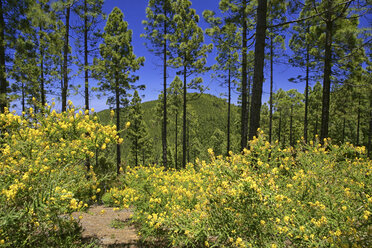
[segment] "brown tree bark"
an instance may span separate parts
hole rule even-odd
[[[273,110],[273,55],[274,57],[273,50],[273,43],[272,36],[270,36],[270,97],[269,102],[270,106],[269,121],[269,143],[273,142],[272,141],[272,128]]]
[[[249,139],[251,139],[255,136],[260,125],[261,100],[262,96],[262,89],[264,77],[263,72],[264,67],[265,47],[266,29],[267,7],[267,0],[258,0],[257,14],[256,37],[255,49],[254,74],[252,93],[252,99],[250,115],[250,120]]]
[[[4,12],[2,0],[0,0],[0,113],[4,113],[6,107],[8,103],[7,102],[7,93],[8,83],[6,79],[5,55],[5,31]]]
[[[323,90],[322,105],[322,111],[321,128],[321,132],[320,141],[323,142],[324,138],[328,138],[329,109],[330,105],[330,95],[331,75],[331,71],[332,63],[331,65],[332,55],[332,41],[333,21],[331,20],[332,16],[330,11],[327,12],[326,31],[325,47],[324,68]],[[331,1],[328,1],[328,9],[331,9]]]
[[[117,130],[119,133],[120,129],[120,111],[119,86],[119,80],[117,74],[117,72],[115,78],[116,86],[115,84],[116,102],[116,124]],[[120,144],[117,144],[117,175],[121,174],[120,173],[121,157],[121,153]]]
[[[248,131],[247,124],[247,70],[247,16],[245,10],[247,4],[247,0],[243,0],[242,15],[242,33],[243,31],[242,38],[242,100],[241,121],[241,151],[243,151],[243,149],[247,147],[247,129]]]
[[[228,74],[228,103],[227,120],[227,150],[226,155],[229,156],[230,146],[230,131],[231,113],[231,70],[229,67]]]
[[[88,59],[88,20],[87,13],[88,15],[87,4],[87,0],[84,0],[84,63],[85,69],[84,67],[85,75],[85,109],[88,110],[90,109],[89,104],[89,75],[88,64],[89,66]]]
[[[307,143],[308,137],[308,110],[309,92],[309,64],[310,58],[309,45],[307,45],[306,50],[306,74],[305,79],[306,83],[305,88],[305,107],[304,126],[304,139],[305,143]]]
[[[186,117],[187,117],[186,113],[187,107],[186,109],[187,93],[187,85],[186,81],[187,79],[186,70],[186,66],[184,66],[184,72],[183,70],[184,78],[184,82],[183,97],[183,152],[182,165],[184,169],[186,167],[187,151],[187,146],[186,141],[187,143],[186,136],[186,131],[187,126],[186,121],[187,123]]]
[[[163,56],[164,56],[163,61],[163,77],[164,75],[163,82],[163,119],[162,134],[162,138],[163,158],[163,164],[164,168],[167,168],[167,92],[167,44],[166,40],[164,37]],[[168,34],[167,33],[167,24],[165,19],[164,24],[164,35]],[[164,14],[166,17],[166,10],[164,7]]]
[[[66,28],[65,33],[65,37],[63,53],[64,53],[63,64],[63,76],[62,95],[62,112],[66,111],[67,101],[68,80],[68,64],[69,36],[69,27],[71,6],[69,4],[66,9],[66,15],[65,24]]]

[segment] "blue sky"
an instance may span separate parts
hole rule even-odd
[[[128,22],[129,28],[133,30],[133,44],[135,56],[144,56],[146,59],[144,66],[136,73],[140,78],[138,84],[146,84],[146,89],[140,93],[143,97],[143,101],[147,101],[156,100],[161,92],[163,82],[162,67],[162,60],[150,53],[144,45],[145,39],[139,36],[144,32],[142,22],[146,17],[145,10],[149,0],[106,0],[104,6],[104,12],[108,14],[116,7],[120,8],[124,14],[124,20]],[[274,65],[274,91],[280,88],[287,89],[296,88],[303,93],[304,88],[304,84],[295,84],[288,82],[288,78],[297,76],[301,71],[288,65],[285,60],[284,63]],[[195,9],[198,15],[202,18],[202,13],[205,9],[218,10],[218,0],[193,0],[191,7]],[[226,93],[226,88],[219,86],[220,83],[212,79],[209,74],[202,75],[204,81],[204,85],[211,89],[205,92],[211,94],[218,96]],[[98,99],[92,96],[91,103],[91,107],[94,107],[98,111],[108,108],[105,97]],[[263,103],[269,100],[269,84],[268,79],[264,84]],[[78,95],[69,97],[76,105],[83,106],[83,99],[82,95]],[[71,80],[73,84],[83,83],[82,75]],[[169,70],[168,84],[172,81],[175,75],[175,71]],[[208,56],[208,63],[212,64],[215,62],[213,53]],[[201,18],[200,26],[204,29],[207,28],[206,22]],[[269,78],[269,69],[268,65],[265,69],[265,77]],[[233,93],[233,102],[236,103],[238,97],[237,93]],[[207,37],[205,42],[210,42]],[[192,76],[187,79],[192,79]],[[94,85],[96,83],[90,82]]]

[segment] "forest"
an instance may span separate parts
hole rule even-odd
[[[191,0],[147,0],[146,17],[142,22],[141,36],[146,50],[156,57],[163,79],[155,82],[161,90],[157,100],[142,102],[141,93],[148,85],[139,83],[141,76],[140,69],[150,62],[133,48],[133,31],[125,16],[130,10],[113,7],[111,13],[104,13],[105,0],[0,0],[0,247],[102,247],[98,240],[84,240],[79,220],[74,219],[73,213],[86,212],[96,204],[134,212],[131,222],[135,227],[142,245],[156,247],[366,247],[372,246],[371,233],[372,190],[370,186],[372,165],[372,102],[371,1],[341,0],[221,0],[198,15]],[[288,90],[275,81],[274,70],[283,64],[300,72],[284,84],[294,86]],[[107,110],[95,112],[95,94],[107,99]],[[223,97],[208,94],[208,83],[212,79],[223,91]],[[71,99],[80,94],[85,97],[83,107],[75,106]],[[264,92],[264,85],[269,85],[269,92]]]

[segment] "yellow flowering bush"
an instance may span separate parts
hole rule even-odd
[[[248,148],[241,154],[232,154],[228,157],[216,157],[210,149],[210,162],[198,161],[194,165],[188,164],[186,170],[166,170],[158,166],[127,168],[122,180],[122,187],[112,188],[104,197],[106,203],[124,208],[131,206],[135,209],[134,221],[139,224],[141,236],[145,239],[152,238],[164,240],[174,247],[368,247],[371,241],[371,208],[372,204],[371,179],[372,162],[364,154],[364,149],[347,144],[340,146],[330,144],[330,140],[325,140],[323,146],[318,142],[307,145],[299,142],[297,147],[284,149],[277,143],[269,144],[262,133],[258,137],[251,141]]]
[[[66,112],[58,113],[50,106],[46,106],[43,112],[36,114],[32,108],[20,115],[7,111],[0,115],[0,241],[0,247],[58,247],[62,246],[71,247],[78,232],[76,223],[68,214],[84,208],[96,197],[98,181],[93,169],[88,170],[86,162],[89,157],[92,163],[97,149],[103,149],[104,144],[119,142],[116,127],[102,125],[97,122],[97,118],[90,115],[88,110],[84,113],[76,111],[70,101],[69,108]]]

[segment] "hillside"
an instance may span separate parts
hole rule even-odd
[[[190,120],[190,150],[199,150],[190,155],[190,161],[194,160],[196,155],[203,155],[207,149],[211,147],[217,150],[223,150],[225,153],[226,141],[227,109],[227,104],[225,100],[209,94],[202,94],[190,93],[188,96],[189,102],[187,111],[191,115]],[[148,127],[150,135],[153,140],[153,160],[158,163],[161,153],[161,119],[157,116],[157,106],[160,100],[155,100],[142,103],[144,115],[144,120]],[[168,145],[169,149],[173,149],[175,141],[175,115],[170,112],[168,116]],[[239,107],[231,104],[231,131],[236,133],[238,117],[238,111]],[[110,110],[107,109],[97,113],[102,123],[108,123],[110,116]],[[178,121],[178,141],[180,146],[182,141],[182,115],[180,110]],[[123,150],[123,154],[124,160],[128,155],[128,142],[124,141]],[[122,109],[123,123],[129,121],[126,115],[126,109]],[[214,141],[217,137],[219,148],[215,147]],[[179,146],[179,152],[182,150]]]

